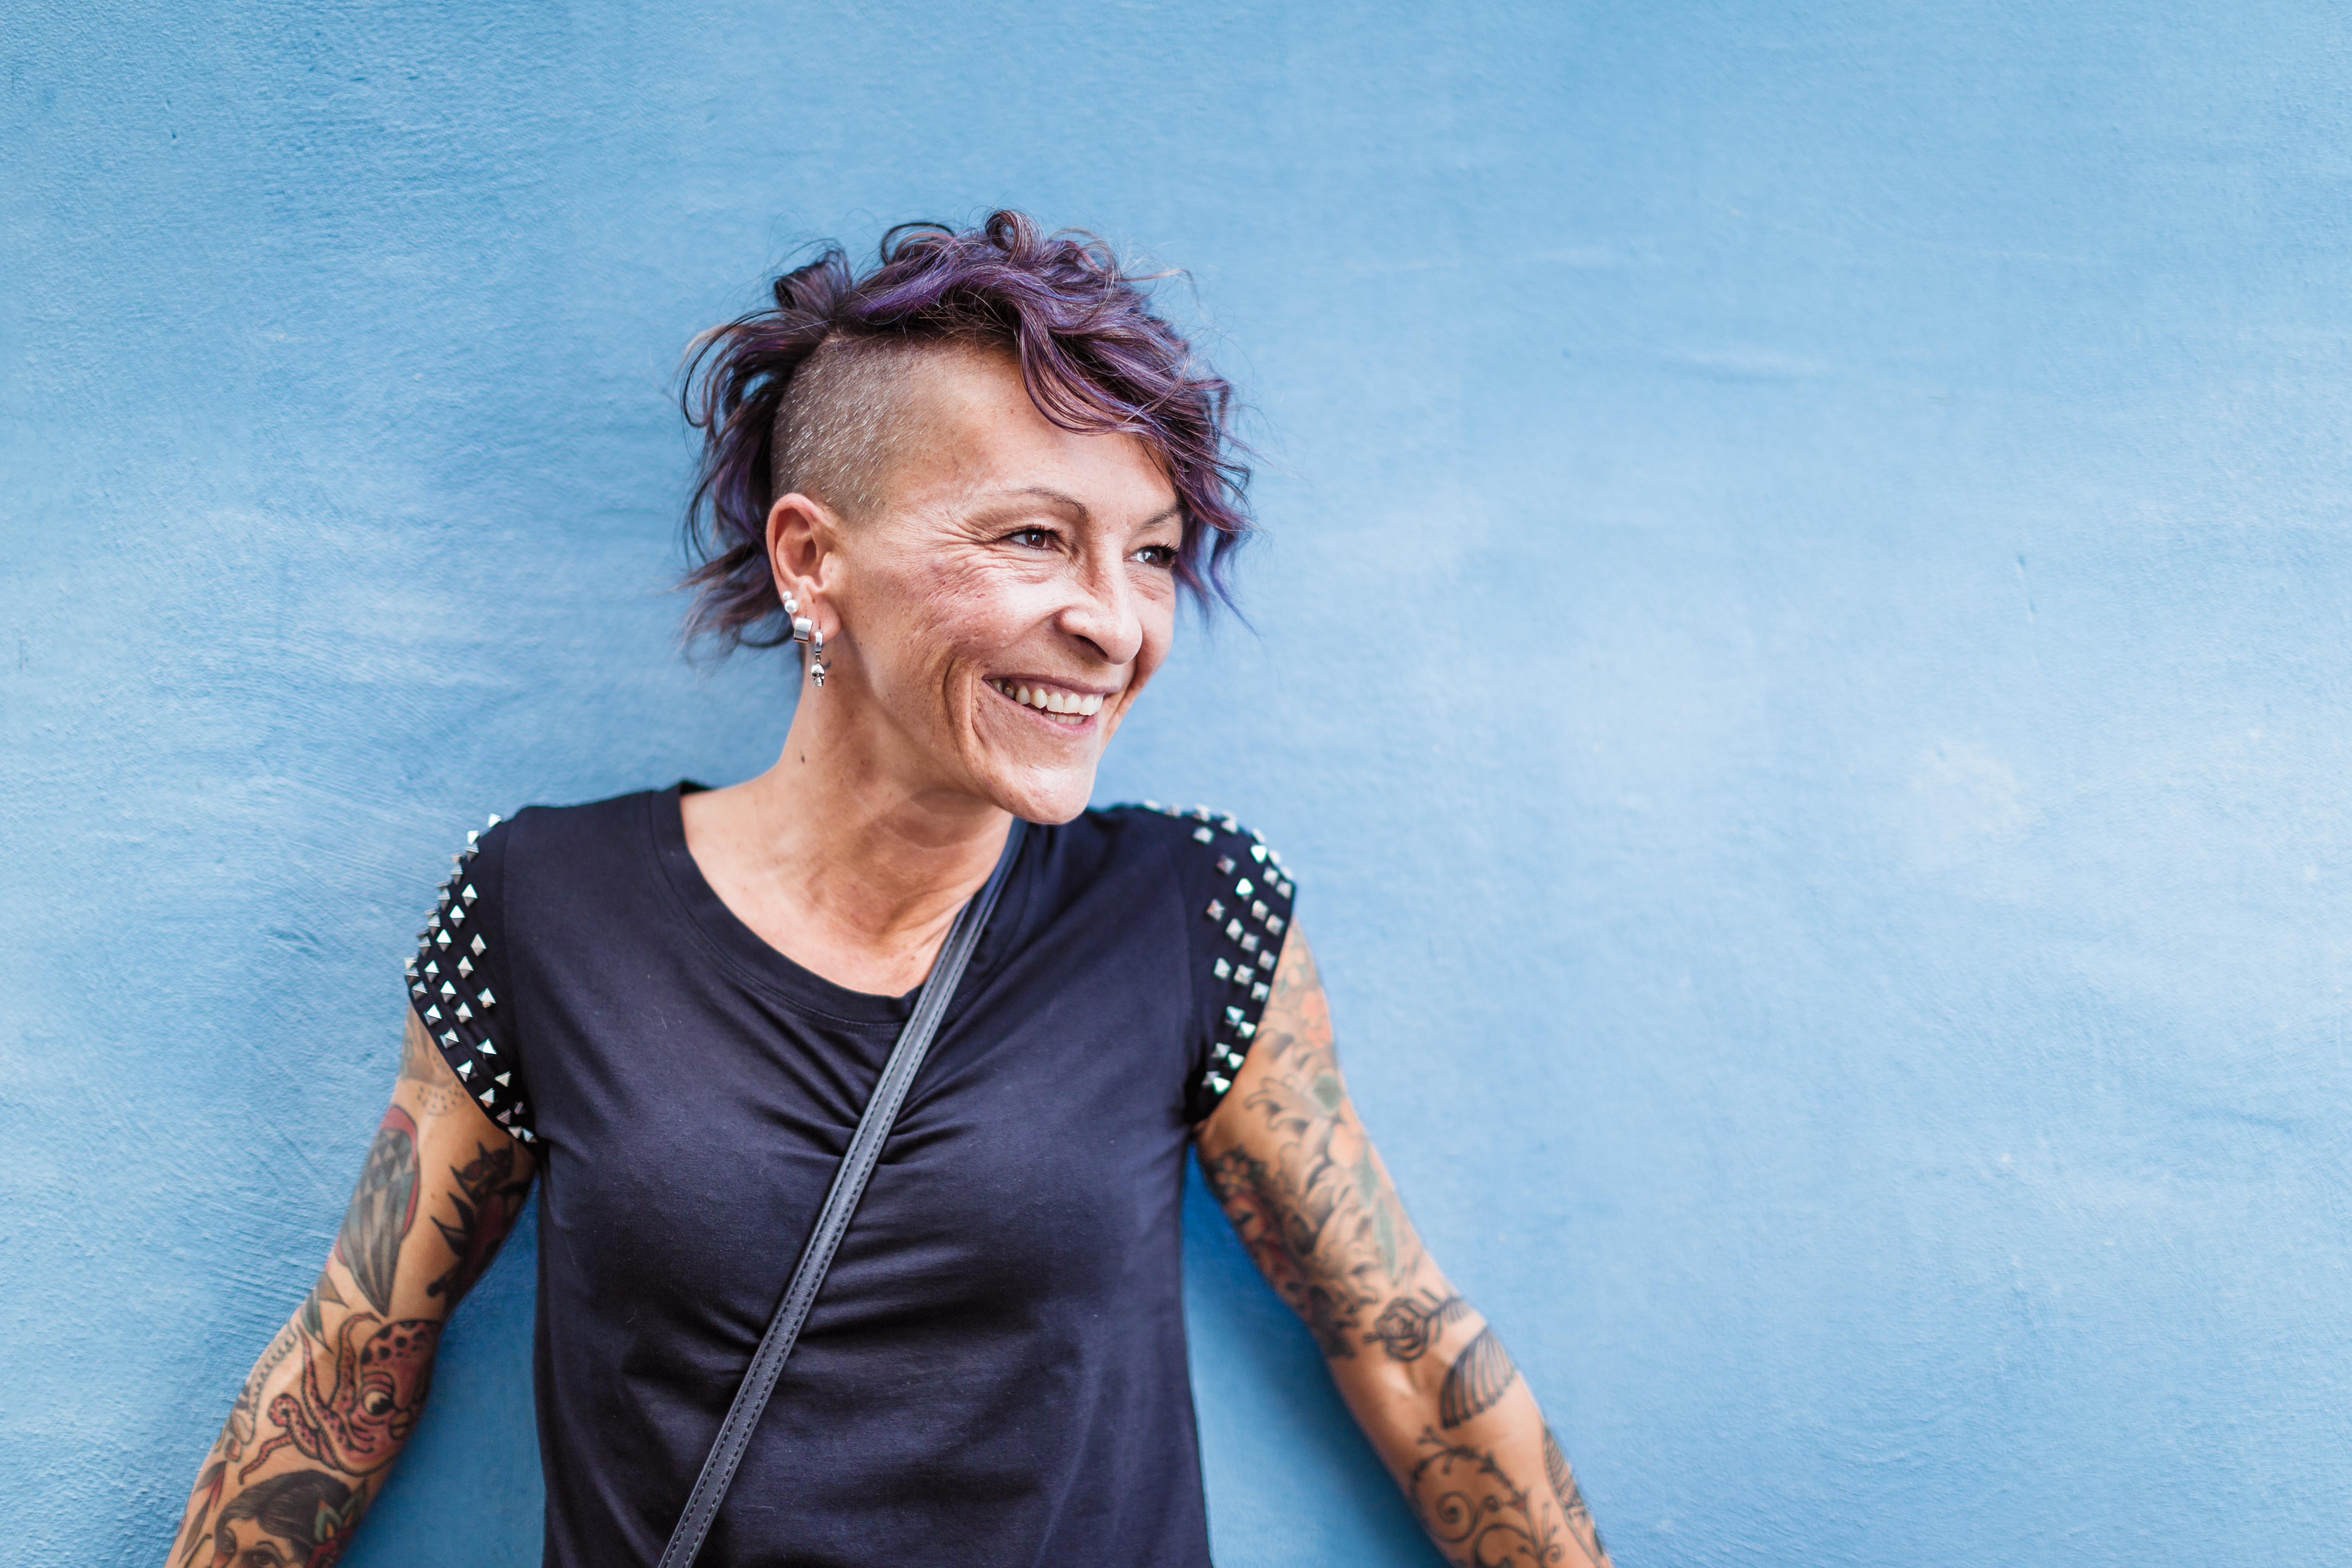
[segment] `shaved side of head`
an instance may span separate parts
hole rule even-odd
[[[827,338],[798,371],[778,411],[774,430],[772,494],[804,493],[854,522],[871,517],[887,500],[889,481],[922,421],[919,383],[928,362],[952,355],[987,352],[987,344],[954,339],[918,339],[891,335],[843,333]]]

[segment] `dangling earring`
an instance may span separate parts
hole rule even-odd
[[[808,667],[810,675],[815,686],[822,689],[827,670],[824,661],[824,639],[821,632],[816,630],[811,618],[799,616],[800,604],[795,597],[787,595],[782,601],[785,612],[791,618],[793,640],[810,645]]]

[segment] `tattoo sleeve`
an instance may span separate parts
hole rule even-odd
[[[1199,1153],[1209,1187],[1270,1284],[1306,1322],[1349,1404],[1447,1562],[1466,1568],[1608,1568],[1609,1559],[1567,1460],[1497,1333],[1448,1281],[1427,1253],[1349,1099],[1338,1065],[1328,1002],[1304,935],[1293,926],[1251,1049],[1225,1100],[1199,1129]]]
[[[435,1355],[446,1315],[490,1262],[521,1207],[535,1169],[532,1156],[465,1097],[413,1016],[393,1102],[374,1135],[326,1265],[312,1289],[256,1362],[202,1466],[166,1568],[255,1568],[280,1564],[315,1568],[334,1562],[414,1428],[430,1388]],[[421,1208],[435,1223],[416,1226]]]
[[[1228,1103],[1204,1128],[1200,1149],[1205,1177],[1241,1238],[1277,1291],[1302,1317],[1328,1359],[1353,1357],[1367,1313],[1414,1278],[1422,1261],[1420,1242],[1346,1096],[1334,1049],[1328,1007],[1310,952],[1294,927],[1252,1050]]]

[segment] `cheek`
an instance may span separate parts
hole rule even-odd
[[[950,563],[947,567],[897,574],[880,584],[873,613],[860,618],[861,643],[869,647],[869,662],[896,669],[918,680],[961,658],[974,658],[1002,646],[1021,623],[1017,585],[1005,583],[1000,574],[973,564]]]
[[[1139,595],[1141,640],[1136,661],[1134,684],[1139,684],[1152,674],[1168,657],[1174,640],[1177,615],[1177,592],[1172,581],[1163,581],[1153,594]]]

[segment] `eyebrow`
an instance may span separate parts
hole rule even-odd
[[[999,500],[1026,497],[1048,500],[1075,513],[1082,519],[1092,519],[1090,509],[1079,499],[1047,486],[1030,484],[991,492],[982,500],[983,506]],[[1139,528],[1147,528],[1166,521],[1181,519],[1181,502],[1174,502],[1135,525]]]

